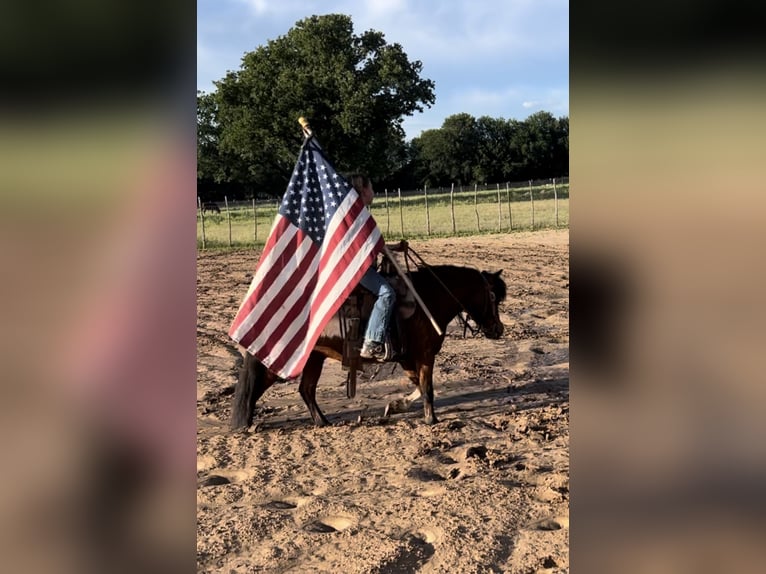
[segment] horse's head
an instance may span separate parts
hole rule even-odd
[[[505,330],[499,316],[499,304],[506,298],[506,286],[501,277],[502,270],[494,272],[481,271],[482,284],[476,293],[476,298],[469,310],[470,315],[479,326],[486,337],[492,339],[499,339]]]

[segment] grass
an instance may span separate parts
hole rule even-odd
[[[427,194],[428,210],[426,210],[426,197],[422,194],[415,196],[402,197],[401,206],[398,197],[389,196],[387,203],[383,194],[378,194],[371,210],[378,225],[386,240],[419,239],[431,237],[460,236],[533,229],[533,208],[528,189],[514,190],[510,195],[510,204],[505,190],[501,188],[499,210],[497,190],[477,192],[475,205],[473,192],[456,193],[454,204],[454,230],[449,193]],[[205,248],[263,246],[269,234],[276,215],[276,203],[257,207],[257,230],[252,206],[231,208],[220,214],[205,214],[204,221]],[[565,228],[569,225],[568,185],[564,193],[559,192],[558,207],[558,222],[556,218],[556,202],[552,199],[537,199],[545,194],[534,190],[534,229]],[[198,247],[202,248],[202,221],[198,216],[197,229]]]

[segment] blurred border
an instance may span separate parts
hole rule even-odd
[[[761,8],[740,2],[664,2],[620,4],[588,1],[571,6],[571,185],[573,190],[570,220],[571,260],[572,513],[571,560],[575,572],[760,572],[764,561],[762,513],[766,480],[766,424],[760,410],[766,396],[759,359],[763,346],[764,236],[763,132],[766,125],[766,85]]]
[[[5,85],[0,100],[0,258],[4,278],[0,286],[4,415],[0,435],[5,452],[0,498],[3,521],[0,551],[5,572],[164,572],[195,569],[196,351],[195,74],[195,4],[163,1],[149,4],[69,1],[38,4],[13,3],[3,8],[0,66]]]

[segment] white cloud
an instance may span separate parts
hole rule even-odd
[[[472,88],[466,91],[456,91],[451,99],[454,105],[472,108],[484,106],[493,107],[506,104],[512,100],[517,100],[519,96],[519,90],[516,88],[506,88],[498,90]]]
[[[321,12],[321,7],[325,2],[314,0],[233,0],[233,1],[247,5],[256,16],[272,15],[290,13],[296,14],[295,21],[311,15],[311,14]],[[286,28],[283,33],[287,32]]]
[[[439,2],[426,2],[411,0],[216,0],[218,8],[212,0],[199,0],[209,6],[209,10],[221,13],[236,4],[249,6],[250,15],[229,24],[239,26],[246,24],[256,42],[249,49],[285,33],[297,21],[313,14],[342,13],[351,15],[356,33],[371,29],[383,32],[388,42],[399,42],[411,58],[436,66],[443,62],[451,64],[476,62],[478,58],[489,58],[496,67],[506,60],[513,61],[523,58],[533,57],[539,60],[547,55],[566,53],[568,49],[568,0],[443,0]],[[280,31],[263,37],[265,29]]]
[[[198,65],[201,63],[209,62],[210,58],[210,53],[208,49],[202,44],[198,37],[196,45],[196,49],[197,61]]]
[[[210,77],[214,77],[217,72],[216,68],[218,63],[214,53],[198,37],[196,46],[197,58],[197,89],[207,92],[213,91],[214,87],[213,83],[206,80]]]
[[[534,111],[547,111],[555,115],[569,115],[569,96],[568,89],[546,89],[538,93],[536,98],[523,101],[521,105],[525,109],[530,110],[530,114]]]
[[[444,1],[437,3],[396,1],[394,6],[384,11],[378,7],[386,0],[368,0],[358,9],[351,9],[357,29],[376,29],[385,32],[387,40],[401,43],[411,57],[425,61],[448,60],[454,62],[476,61],[477,57],[507,58],[512,59],[534,54],[538,57],[568,51],[568,0],[507,0],[500,3],[496,0]]]
[[[466,112],[472,115],[523,119],[535,111],[545,110],[557,115],[568,115],[568,80],[569,0],[446,0],[427,2],[412,0],[198,0],[198,82],[203,86],[223,77],[227,71],[238,68],[243,54],[284,34],[298,21],[314,14],[341,13],[351,15],[356,35],[370,29],[384,33],[387,43],[400,43],[410,60],[419,60],[423,63],[422,77],[435,80],[437,102],[432,108],[403,119],[409,138],[423,130],[440,127],[444,118],[455,113]]]
[[[362,3],[365,12],[366,12],[371,16],[380,17],[397,15],[409,8],[407,0],[367,0]]]
[[[409,137],[416,135],[422,130],[440,127],[444,118],[457,113],[468,113],[477,118],[484,116],[499,118],[523,120],[536,111],[547,111],[556,116],[565,116],[569,115],[568,88],[552,88],[544,86],[514,85],[495,88],[464,88],[457,86],[447,95],[438,99],[433,108],[412,118],[405,119],[405,128]]]
[[[253,11],[257,14],[262,14],[268,12],[270,9],[270,3],[266,0],[243,0],[245,4],[251,7]]]

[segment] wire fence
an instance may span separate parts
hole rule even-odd
[[[554,178],[527,182],[501,183],[415,190],[377,190],[371,212],[386,240],[390,240],[453,236],[565,227],[569,226],[569,178]],[[230,202],[225,197],[223,202],[203,202],[198,198],[197,240],[199,248],[262,246],[267,239],[278,210],[281,199],[277,198]]]

